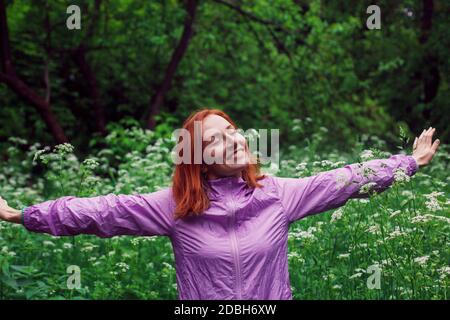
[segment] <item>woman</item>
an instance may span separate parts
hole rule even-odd
[[[149,194],[131,195],[108,195],[85,198],[67,196],[26,207],[21,212],[12,208],[0,197],[0,219],[15,223],[22,223],[27,230],[61,236],[84,234],[94,234],[100,237],[110,237],[118,235],[130,235],[147,236],[162,235],[170,237],[175,255],[177,284],[180,299],[292,299],[288,270],[287,245],[289,224],[302,218],[344,205],[351,198],[360,196],[360,186],[370,183],[374,190],[381,192],[392,183],[396,170],[402,170],[411,177],[419,167],[429,164],[439,145],[439,139],[432,143],[434,128],[425,129],[414,143],[412,155],[393,155],[389,159],[367,161],[361,166],[354,164],[306,178],[284,178],[260,175],[257,166],[250,161],[251,157],[244,137],[237,132],[235,123],[221,110],[205,109],[191,115],[182,127],[194,135],[194,126],[201,121],[204,144],[201,150],[207,150],[211,156],[224,155],[225,159],[233,158],[237,163],[231,164],[227,161],[204,164],[180,163],[175,166],[172,186]],[[211,132],[221,133],[224,143],[217,143],[220,139],[211,139]],[[193,156],[194,139],[184,141]],[[225,151],[231,143],[236,150],[231,154]]]

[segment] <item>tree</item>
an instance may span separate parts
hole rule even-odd
[[[187,50],[190,40],[193,35],[193,28],[197,6],[197,0],[188,0],[186,6],[186,13],[183,32],[178,44],[173,53],[169,63],[165,71],[164,77],[162,82],[151,99],[149,109],[149,113],[146,127],[153,130],[156,124],[155,117],[160,111],[162,105],[163,105],[166,93],[169,91],[170,87],[178,66]]]
[[[8,28],[6,6],[4,0],[0,0],[0,13],[1,57],[1,64],[0,81],[4,83],[22,99],[33,106],[40,115],[54,138],[55,142],[60,144],[69,141],[66,136],[57,118],[53,112],[50,103],[48,99],[42,97],[34,90],[25,83],[16,72],[12,60]]]

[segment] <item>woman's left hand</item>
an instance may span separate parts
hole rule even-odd
[[[416,136],[413,146],[413,151],[412,155],[416,160],[420,167],[428,165],[430,163],[440,144],[440,140],[436,139],[433,144],[432,137],[435,132],[435,128],[430,127],[428,130],[424,130],[418,138]]]

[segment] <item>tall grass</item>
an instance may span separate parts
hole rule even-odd
[[[450,210],[448,176],[450,155],[448,146],[442,145],[430,167],[421,170],[408,181],[397,181],[386,192],[363,199],[352,199],[342,208],[308,217],[293,224],[289,233],[289,268],[294,299],[448,299],[450,269],[449,234]],[[127,236],[102,239],[86,235],[74,237],[55,237],[44,234],[28,233],[21,225],[12,225],[2,222],[0,228],[0,299],[173,299],[177,297],[173,254],[170,241],[164,237],[131,237]],[[172,168],[170,152],[174,142],[170,139],[159,137],[153,132],[137,129],[116,128],[106,139],[106,145],[81,161],[70,145],[61,145],[51,150],[38,144],[29,146],[26,141],[15,138],[9,139],[8,158],[0,167],[0,194],[11,206],[19,208],[65,195],[90,196],[112,193],[143,193],[155,191],[170,184]],[[320,133],[313,136],[306,146],[292,146],[284,151],[277,176],[304,177],[351,163],[390,155],[383,149],[383,140],[373,139],[354,147],[357,153],[343,156],[334,151],[324,156],[317,152],[322,137]],[[71,290],[67,288],[68,265],[78,265],[81,270],[81,288]]]

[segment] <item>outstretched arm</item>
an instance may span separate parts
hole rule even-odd
[[[17,214],[12,208],[0,210],[2,220],[18,223],[22,222],[28,231],[48,233],[57,236],[62,236],[84,234],[92,234],[102,237],[110,237],[118,235],[170,235],[173,224],[172,214],[174,205],[172,199],[171,187],[151,193],[138,195],[119,195],[111,194],[93,197],[79,198],[72,196],[67,196],[26,207],[22,211],[23,216]],[[3,205],[7,202],[2,199]]]
[[[439,139],[432,144],[432,136],[435,130],[431,128],[424,131],[420,137],[415,140],[413,155],[394,155],[387,159],[379,159],[348,165],[341,168],[328,171],[306,178],[288,178],[274,177],[274,181],[277,187],[281,202],[290,222],[298,220],[310,215],[322,212],[342,206],[351,198],[366,197],[371,191],[382,192],[390,186],[395,178],[399,179],[414,175],[419,167],[429,164],[439,145]]]

